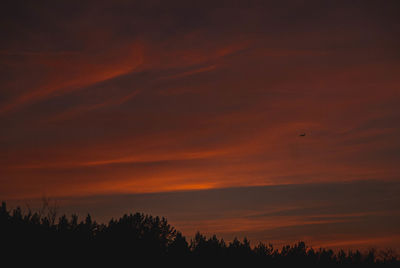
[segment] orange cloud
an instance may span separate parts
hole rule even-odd
[[[143,49],[144,45],[139,41],[109,55],[90,55],[82,53],[64,54],[56,54],[50,53],[27,55],[34,65],[43,66],[48,69],[50,74],[45,78],[46,82],[37,88],[31,89],[16,98],[0,108],[0,114],[7,112],[28,103],[34,102],[46,98],[53,95],[57,95],[76,90],[80,88],[104,81],[135,71],[144,61]]]

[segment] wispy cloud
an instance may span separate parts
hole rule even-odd
[[[82,52],[70,54],[61,53],[47,53],[21,54],[30,58],[26,59],[32,63],[29,64],[40,66],[45,66],[50,75],[45,78],[45,82],[36,88],[31,88],[7,103],[0,108],[0,115],[26,104],[54,96],[77,90],[84,87],[120,76],[135,71],[143,62],[143,45],[138,42],[122,49],[119,54],[115,55],[108,62],[107,55],[87,55]],[[17,79],[23,79],[22,77]]]

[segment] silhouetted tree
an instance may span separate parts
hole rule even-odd
[[[120,218],[110,220],[108,224],[99,224],[88,214],[81,222],[75,213],[70,217],[62,215],[55,220],[56,209],[48,209],[49,205],[47,202],[38,212],[33,212],[30,208],[25,214],[19,206],[8,212],[6,203],[2,202],[0,209],[0,265],[5,266],[12,259],[14,268],[25,264],[47,266],[77,266],[103,266],[107,264],[112,267],[116,267],[128,265],[135,266],[144,263],[148,266],[154,266],[157,262],[162,261],[179,266],[213,267],[240,266],[245,267],[268,266],[293,267],[302,265],[308,267],[316,266],[320,267],[339,266],[400,266],[400,260],[394,251],[390,250],[377,252],[374,248],[363,254],[359,250],[346,252],[341,249],[336,255],[332,250],[308,248],[304,242],[283,246],[281,250],[274,249],[273,245],[260,243],[252,249],[249,239],[245,238],[241,241],[236,238],[227,245],[223,239],[219,239],[214,235],[207,238],[198,231],[189,244],[184,236],[168,223],[165,218],[155,217],[139,213],[124,215]]]

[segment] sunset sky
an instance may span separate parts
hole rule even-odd
[[[390,1],[152,1],[9,1],[1,2],[0,17],[0,199],[13,205],[38,202],[43,195],[57,200],[61,211],[93,214],[97,220],[103,221],[136,211],[167,217],[170,223],[190,238],[197,230],[207,234],[215,234],[227,240],[246,236],[254,243],[261,241],[279,245],[303,240],[315,247],[345,248],[390,247],[400,249],[400,1]]]

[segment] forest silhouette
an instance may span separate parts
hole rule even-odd
[[[13,265],[7,267],[18,267],[25,264],[57,267],[58,266],[90,266],[132,267],[145,265],[152,266],[160,263],[191,267],[227,267],[231,266],[252,267],[293,267],[301,265],[307,267],[352,266],[381,266],[400,267],[400,260],[393,250],[378,251],[372,249],[366,252],[340,250],[336,252],[330,249],[321,248],[317,250],[308,247],[303,241],[277,249],[270,244],[261,243],[253,247],[245,237],[242,241],[235,239],[227,244],[223,239],[218,239],[215,235],[207,237],[198,232],[190,241],[166,221],[165,217],[155,217],[141,213],[126,214],[118,219],[112,219],[106,224],[100,224],[93,220],[89,214],[81,221],[75,213],[68,218],[65,214],[58,217],[56,207],[51,207],[46,201],[42,208],[35,212],[28,208],[24,210],[19,207],[9,211],[4,201],[0,208],[1,267],[10,260]]]

